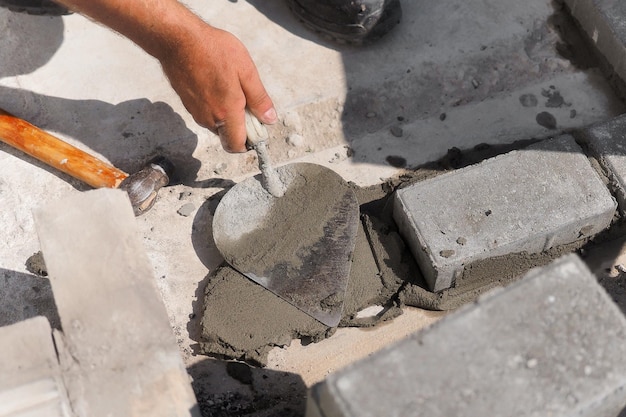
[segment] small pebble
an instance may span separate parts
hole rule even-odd
[[[447,118],[447,117],[446,113],[441,113],[439,117],[440,120],[443,121]]]
[[[286,140],[289,145],[296,147],[301,147],[305,144],[305,140],[303,136],[295,133],[293,133],[288,136]]]
[[[195,210],[195,205],[191,203],[187,203],[180,208],[178,209],[177,213],[183,217],[187,217],[192,214]]]
[[[478,88],[480,84],[479,83],[476,79],[472,79],[471,84],[472,82],[472,86],[476,89]]]
[[[192,195],[192,192],[190,191],[184,191],[179,194],[179,200],[183,200],[186,199]]]
[[[227,170],[228,166],[225,162],[224,162],[217,164],[215,168],[214,169],[214,173],[220,175],[222,174]]]
[[[463,237],[459,237],[456,241],[459,245],[465,245],[467,243],[467,239]]]
[[[441,257],[448,258],[455,255],[455,251],[454,250],[443,250],[439,253]]]
[[[301,119],[298,113],[294,112],[287,112],[284,117],[283,119],[283,123],[286,127],[290,127],[294,129],[296,131],[301,132],[302,130],[302,124]]]
[[[529,108],[530,107],[535,107],[539,104],[538,103],[537,97],[533,94],[524,94],[519,97],[519,100],[523,107]]]
[[[406,167],[407,163],[406,159],[403,157],[395,155],[390,155],[385,158],[385,159],[390,165],[396,168],[402,168]]]
[[[532,369],[536,367],[538,363],[538,360],[534,358],[530,358],[526,363],[526,365],[528,369]]]
[[[391,134],[396,137],[402,137],[403,135],[403,130],[401,127],[397,126],[393,126],[390,130]]]

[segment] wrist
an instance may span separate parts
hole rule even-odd
[[[209,27],[202,19],[178,2],[173,2],[177,4],[157,13],[156,18],[151,24],[143,26],[144,33],[139,35],[135,42],[151,55],[161,61],[167,60],[174,56],[181,54],[187,45],[193,42],[200,36],[199,33],[205,30]]]
[[[180,47],[190,42],[201,29],[210,27],[196,15],[176,0],[55,0],[59,3],[93,19],[116,31],[131,40],[151,55],[160,60],[166,59],[170,56],[175,55]]]

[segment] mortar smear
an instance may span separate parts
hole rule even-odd
[[[402,313],[403,305],[430,310],[450,310],[473,301],[483,293],[495,287],[504,286],[518,279],[531,268],[544,265],[566,253],[582,250],[607,236],[587,238],[537,254],[518,253],[482,260],[466,266],[455,287],[436,293],[430,291],[408,247],[402,239],[392,218],[392,196],[395,190],[438,175],[529,144],[535,141],[526,141],[499,148],[483,145],[466,153],[454,148],[441,160],[401,175],[377,186],[362,188],[352,185],[360,205],[361,218],[345,301],[343,316],[340,326],[375,326]],[[264,367],[269,351],[276,346],[288,346],[294,338],[300,338],[305,343],[319,341],[332,335],[335,330],[325,326],[227,266],[223,266],[209,275],[204,298],[201,350],[204,354],[242,360]],[[373,305],[384,306],[383,311],[374,317],[357,318],[358,311]]]
[[[261,366],[266,365],[268,352],[276,346],[288,346],[293,339],[301,339],[306,343],[315,342],[325,339],[334,333],[334,328],[329,328],[241,274],[228,265],[224,264],[208,276],[208,282],[205,288],[200,350],[203,354],[240,360]],[[401,314],[401,310],[393,302],[389,303],[389,298],[399,290],[400,282],[385,286],[380,276],[366,237],[364,227],[360,223],[352,262],[350,278],[346,292],[343,318],[339,326],[370,326]],[[367,306],[385,304],[385,310],[374,317],[356,319],[357,312]]]

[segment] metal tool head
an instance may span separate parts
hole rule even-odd
[[[229,190],[220,202],[215,212],[213,222],[213,236],[218,249],[228,263],[243,274],[327,326],[336,327],[341,320],[359,220],[359,206],[354,192],[344,180],[332,170],[316,164],[299,163],[276,167],[276,172],[286,187],[284,195],[278,198],[270,194],[264,187],[260,175],[246,179]]]
[[[153,160],[145,167],[139,171],[130,175],[120,183],[119,188],[127,192],[136,217],[143,214],[153,206],[159,191],[162,187],[168,185],[174,170],[174,166],[170,161],[163,157],[158,157]]]

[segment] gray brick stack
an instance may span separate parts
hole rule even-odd
[[[609,121],[591,126],[578,133],[580,140],[585,143],[589,149],[589,153],[598,161],[610,182],[610,186],[614,191],[620,207],[620,211],[624,213],[626,209],[626,116],[620,116]]]
[[[624,22],[626,18],[626,5],[623,1],[609,0],[564,0],[572,14],[595,45],[598,50],[606,59],[617,74],[622,80],[626,80],[626,26]]]
[[[452,286],[466,264],[482,259],[519,252],[538,253],[556,246],[594,235],[608,227],[615,213],[616,203],[597,172],[593,169],[587,158],[571,136],[566,135],[490,159],[481,163],[438,176],[397,191],[394,210],[394,218],[403,236],[407,241],[431,289],[436,292]]]
[[[153,269],[140,239],[135,217],[126,193],[120,190],[101,189],[74,194],[61,201],[49,203],[34,213],[38,234],[49,275],[63,330],[55,339],[64,379],[73,412],[77,417],[140,416],[194,417],[199,415],[194,393],[171,328],[168,316],[155,280]]]
[[[442,319],[434,325],[353,365],[332,375],[311,389],[307,417],[370,417],[417,416],[440,417],[463,416],[563,416],[616,417],[626,404],[626,319],[582,262],[574,255],[568,255],[543,268],[530,271],[523,279],[504,289],[498,290]]]

